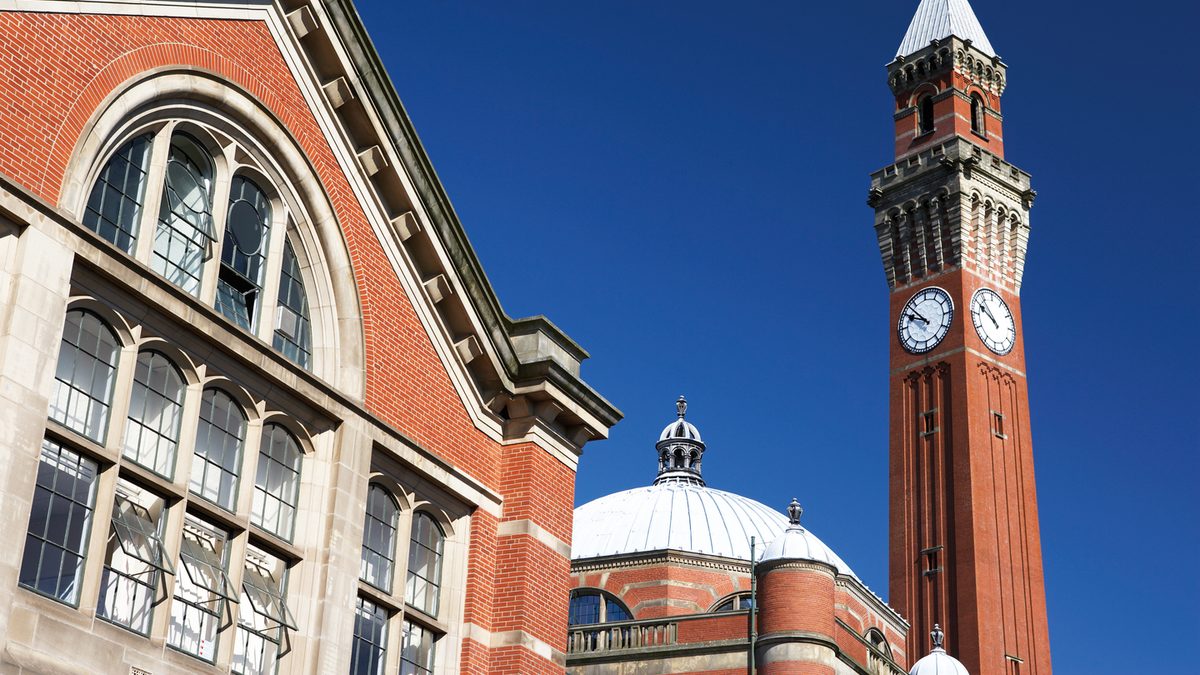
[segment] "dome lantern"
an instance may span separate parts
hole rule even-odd
[[[681,395],[676,402],[677,418],[664,428],[656,445],[658,456],[658,475],[654,483],[656,485],[667,482],[689,483],[701,486],[705,485],[701,472],[702,458],[705,448],[698,429],[685,419],[688,405],[685,397]]]

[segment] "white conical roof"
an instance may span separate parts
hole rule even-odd
[[[926,47],[934,40],[940,40],[953,35],[963,40],[970,40],[975,47],[991,57],[995,57],[996,53],[967,0],[922,0],[897,51],[897,56],[908,56]]]

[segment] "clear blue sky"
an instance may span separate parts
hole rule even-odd
[[[918,1],[864,2],[361,2],[360,12],[501,300],[511,316],[545,313],[592,353],[583,376],[627,415],[606,441],[588,445],[579,469],[578,503],[653,480],[655,435],[674,416],[673,400],[684,392],[708,444],[704,467],[709,484],[782,508],[793,495],[806,506],[805,523],[884,596],[887,588],[887,291],[866,199],[869,173],[891,161],[893,109],[884,74]],[[1199,219],[1197,3],[1179,0],[1155,3],[974,0],[975,11],[1010,72],[1003,104],[1007,159],[1032,174],[1037,192],[1022,298],[1053,658],[1057,675],[1194,672],[1200,598],[1197,487],[1200,480]]]

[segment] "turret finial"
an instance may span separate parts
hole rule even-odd
[[[944,634],[939,624],[935,624],[931,632],[931,636],[934,649],[943,649]]]
[[[687,402],[685,397],[682,394],[678,399],[676,403],[678,417],[682,419],[685,417],[687,409]]]
[[[803,513],[803,509],[797,499],[793,498],[787,508],[790,523],[794,526],[798,526]]]

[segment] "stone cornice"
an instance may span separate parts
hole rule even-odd
[[[596,557],[571,561],[571,573],[579,573],[622,568],[631,568],[667,564],[676,564],[749,574],[750,568],[749,562],[735,559],[681,551],[669,549]]]

